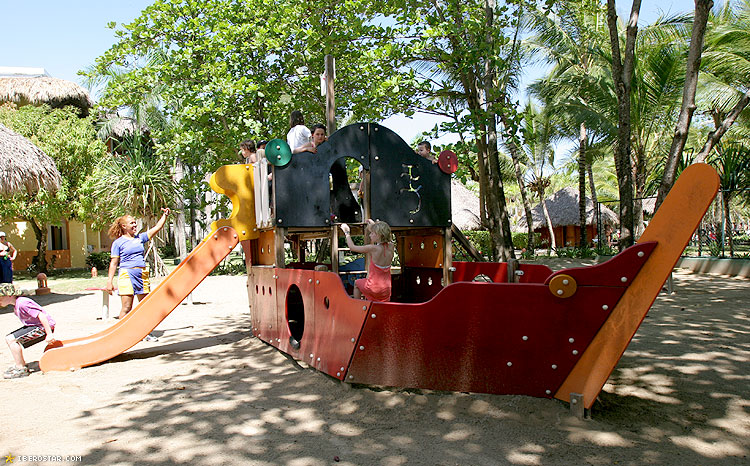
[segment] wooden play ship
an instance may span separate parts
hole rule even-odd
[[[249,305],[254,336],[326,374],[349,383],[500,394],[521,394],[569,401],[573,395],[589,409],[635,333],[717,191],[719,178],[708,165],[693,165],[684,172],[637,244],[600,265],[553,272],[544,265],[523,264],[509,271],[506,263],[453,261],[450,186],[452,160],[443,158],[439,165],[419,156],[391,130],[374,123],[358,123],[340,129],[318,148],[317,153],[290,154],[278,139],[268,145],[266,159],[254,165],[223,166],[212,178],[214,189],[232,198],[234,211],[230,219],[217,222],[216,228],[229,227],[237,231],[247,258]],[[339,223],[347,222],[360,229],[366,218],[380,219],[391,225],[396,241],[401,272],[393,275],[393,293],[390,303],[351,299],[345,287],[351,271],[339,270]],[[363,197],[358,201],[347,176],[346,158],[362,165]],[[308,260],[305,246],[311,240],[328,240],[331,257],[319,262]],[[272,190],[269,194],[267,159],[273,165]],[[294,250],[294,262],[286,258]]]

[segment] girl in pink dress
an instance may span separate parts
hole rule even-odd
[[[391,231],[389,225],[385,222],[368,219],[365,235],[369,238],[370,243],[362,246],[355,245],[351,239],[349,226],[345,223],[340,226],[345,235],[347,245],[351,251],[359,253],[369,254],[370,264],[367,278],[355,280],[354,298],[359,299],[364,298],[373,301],[389,301],[391,294],[391,282],[390,267],[394,254],[394,246],[391,240]]]

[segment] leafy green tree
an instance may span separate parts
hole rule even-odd
[[[508,2],[499,6],[492,0],[466,2],[454,0],[427,2],[415,0],[403,4],[397,16],[401,24],[411,24],[410,38],[406,43],[412,64],[421,66],[415,68],[423,85],[413,90],[413,95],[429,112],[450,114],[453,121],[441,126],[441,130],[468,136],[464,139],[476,148],[481,204],[484,208],[492,240],[494,259],[508,259],[514,256],[503,182],[503,167],[498,147],[498,121],[502,122],[511,135],[516,132],[518,118],[508,93],[511,87],[504,84],[508,80],[515,51],[508,33],[516,32],[518,2]]]
[[[19,194],[0,204],[0,216],[4,218],[18,218],[28,222],[34,232],[37,242],[37,254],[31,262],[35,271],[47,273],[49,266],[46,259],[47,241],[47,230],[50,225],[57,224],[64,219],[76,219],[82,221],[90,221],[95,214],[88,199],[82,191],[84,181],[104,158],[106,151],[104,144],[97,139],[92,117],[79,118],[77,109],[70,107],[59,109],[50,109],[48,106],[24,106],[18,109],[7,106],[0,106],[0,122],[29,139],[42,150],[53,158],[62,176],[62,188],[53,194],[43,190],[33,195]]]
[[[238,143],[246,138],[259,139],[283,138],[288,130],[288,115],[294,109],[302,110],[308,124],[324,121],[325,99],[321,97],[319,76],[323,71],[325,54],[333,55],[337,62],[335,81],[338,111],[341,121],[374,120],[408,109],[412,102],[404,87],[411,80],[409,72],[399,72],[404,61],[396,30],[386,18],[392,11],[390,5],[359,0],[353,2],[285,0],[281,2],[208,0],[202,2],[157,0],[128,25],[111,24],[119,41],[100,57],[86,73],[93,80],[103,79],[106,83],[100,105],[109,110],[125,106],[134,109],[145,107],[154,111],[166,124],[148,124],[158,152],[171,160],[182,191],[186,206],[178,214],[178,235],[184,211],[194,227],[206,205],[206,176],[223,164],[237,162]]]
[[[276,4],[255,0],[236,2],[213,0],[203,2],[157,0],[134,21],[117,29],[118,42],[99,59],[89,75],[106,75],[113,66],[124,70],[123,79],[111,84],[104,93],[102,105],[111,108],[130,103],[131,96],[140,96],[158,86],[165,116],[178,122],[170,131],[154,133],[160,151],[175,155],[202,174],[212,172],[222,164],[235,161],[238,142],[249,137],[260,139],[284,136],[288,129],[288,114],[295,109],[302,109],[308,122],[323,121],[325,102],[321,96],[319,76],[323,69],[323,57],[327,52],[337,58],[336,84],[338,113],[357,119],[379,119],[407,106],[407,97],[399,92],[399,61],[393,51],[397,48],[393,28],[379,24],[388,12],[386,4],[381,10],[372,2],[360,1],[343,4],[337,1],[312,2],[289,0]]]

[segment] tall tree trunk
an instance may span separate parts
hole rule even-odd
[[[499,255],[495,258],[505,262],[516,257],[512,241],[512,236],[501,172],[497,144],[497,136],[494,113],[489,125],[488,138],[488,151],[490,166],[490,188],[493,195],[491,199],[493,203],[491,212],[492,212],[496,226],[496,230],[493,235],[497,242]]]
[[[631,135],[630,106],[631,87],[634,65],[634,51],[637,33],[637,24],[641,2],[640,0],[634,0],[627,25],[625,53],[621,56],[617,26],[617,16],[615,0],[607,0],[607,18],[612,54],[612,71],[618,102],[618,140],[615,158],[615,165],[617,173],[620,202],[620,218],[621,230],[619,246],[621,250],[632,245],[634,241],[633,188],[630,135]]]
[[[664,174],[658,190],[655,209],[659,208],[675,181],[678,162],[681,157],[687,138],[692,116],[696,108],[695,98],[703,44],[708,17],[713,4],[713,0],[695,0],[695,8],[694,19],[686,68],[686,72],[681,109],[670,149],[664,169]]]
[[[186,224],[185,219],[185,207],[183,197],[182,195],[177,195],[175,205],[176,214],[175,218],[174,235],[175,246],[178,258],[181,261],[185,259],[188,253],[187,249],[185,229]],[[176,183],[180,183],[184,176],[184,169],[182,161],[178,159],[176,163],[175,178]]]
[[[645,190],[646,180],[645,157],[644,151],[639,148],[636,152],[636,156],[634,162],[635,200],[634,198],[634,220],[636,235],[636,237],[640,237],[644,229],[643,204],[643,198]]]
[[[495,227],[491,233],[497,254],[496,258],[505,261],[515,258],[511,232],[500,166],[497,139],[496,117],[497,113],[495,103],[498,96],[498,92],[495,68],[493,60],[489,57],[485,57],[484,89],[487,111],[487,148],[490,188],[490,196],[492,219]],[[487,29],[486,41],[491,51],[494,49],[494,40],[491,32],[493,28],[495,0],[485,0],[485,18]]]
[[[480,213],[480,223],[483,228],[489,229],[489,222],[487,213],[488,199],[488,176],[487,169],[486,152],[478,150],[477,159],[479,183]]]
[[[551,251],[557,249],[556,239],[554,234],[554,230],[548,210],[546,204],[544,196],[546,191],[542,190],[538,193],[539,195],[541,204],[544,217],[546,222],[550,237],[550,241],[549,245],[548,254],[551,255]]]
[[[725,222],[725,235],[729,244],[729,248],[730,258],[734,258],[734,252],[732,232],[732,225],[730,209],[730,204],[731,196],[729,192],[722,192],[722,200],[724,212]]]
[[[582,250],[588,246],[587,237],[586,200],[586,154],[588,138],[585,123],[580,124],[579,145],[578,169],[579,187],[579,213],[580,239],[579,246]]]
[[[46,258],[47,244],[47,225],[43,223],[38,224],[36,220],[32,218],[22,218],[29,224],[30,224],[34,232],[37,243],[36,247],[37,251],[37,255],[32,260],[32,267],[35,273],[48,273],[48,263]]]
[[[527,224],[527,232],[528,236],[527,245],[527,250],[529,253],[533,253],[535,248],[534,238],[533,221],[532,209],[531,204],[527,190],[526,184],[523,178],[523,174],[520,161],[520,151],[514,140],[509,136],[507,143],[514,167],[516,179],[518,184]],[[501,116],[501,122],[504,118],[504,115]]]
[[[734,123],[739,114],[750,104],[750,89],[743,94],[743,95],[733,109],[721,123],[722,124],[716,126],[716,129],[709,134],[706,142],[700,152],[696,155],[694,163],[704,163],[713,148]]]

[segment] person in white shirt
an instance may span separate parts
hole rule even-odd
[[[290,115],[290,129],[287,135],[287,142],[293,154],[304,152],[316,152],[315,146],[310,139],[312,135],[308,127],[305,126],[302,112],[298,110],[294,110]]]

